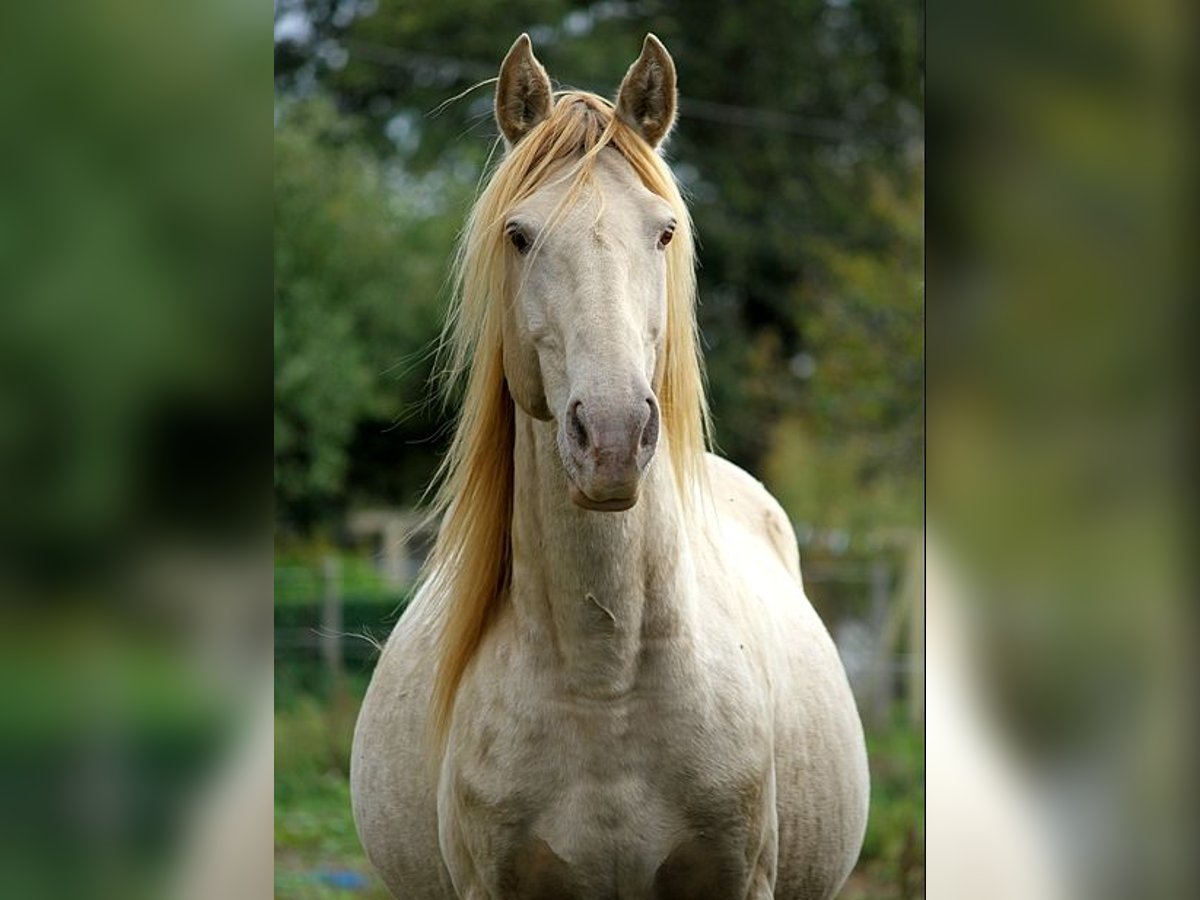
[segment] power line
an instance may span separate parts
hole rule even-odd
[[[770,108],[750,107],[704,100],[680,95],[680,115],[688,118],[744,127],[778,131],[822,140],[839,141],[867,134],[886,139],[901,140],[913,136],[900,129],[864,125],[843,120],[818,118]],[[341,44],[358,60],[379,65],[407,69],[440,69],[455,82],[484,80],[495,76],[495,66],[451,56],[410,51],[355,39],[343,39]]]
[[[826,140],[843,140],[858,134],[870,133],[900,139],[907,136],[900,130],[858,125],[844,121],[814,118],[772,109],[747,107],[689,98],[680,95],[680,116],[741,126],[781,131]]]

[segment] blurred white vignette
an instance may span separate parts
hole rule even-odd
[[[1,271],[0,339],[0,895],[26,898],[260,898],[272,891],[269,445],[270,96],[266,12],[232,2],[162,6],[142,0],[12,8],[0,39]],[[928,10],[931,84],[928,283],[927,896],[940,900],[1194,897],[1194,587],[1185,567],[1196,536],[1184,498],[1195,489],[1186,448],[1196,404],[1184,391],[1189,257],[1199,238],[1184,202],[1197,147],[1187,141],[1186,16],[1180,2],[988,7],[975,0]]]
[[[0,34],[0,448],[0,896],[18,898],[261,898],[272,894],[270,391],[271,72],[267,54],[270,9],[233,2],[169,4],[113,0],[95,4],[20,4],[7,10]]]
[[[1194,71],[1190,66],[1191,13],[1180,3],[1160,0],[1146,4],[934,5],[928,9],[929,153],[927,520],[927,889],[930,898],[1156,898],[1195,897],[1195,585],[1192,578],[1195,404],[1189,345],[1195,334],[1195,218]]]

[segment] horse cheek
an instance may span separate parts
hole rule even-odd
[[[553,417],[548,405],[536,349],[531,341],[521,341],[510,321],[505,327],[503,352],[505,374],[510,394],[515,402],[527,415],[542,421],[549,421]]]

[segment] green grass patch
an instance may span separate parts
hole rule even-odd
[[[349,756],[354,720],[360,700],[356,694],[344,693],[323,703],[312,697],[300,697],[286,710],[277,710],[275,717],[275,897],[279,900],[330,900],[335,899],[386,900],[390,896],[368,863],[357,836],[352,815],[348,777]],[[347,889],[330,885],[325,879],[330,872],[354,872],[366,878],[366,888]]]
[[[274,566],[274,597],[276,606],[319,604],[325,590],[324,556],[287,554],[277,556]],[[407,591],[389,585],[371,559],[353,555],[333,554],[338,560],[336,571],[337,586],[344,600],[395,605],[407,598]]]
[[[857,867],[841,896],[842,900],[915,900],[924,896],[925,859],[924,854],[924,734],[899,715],[885,730],[867,737],[871,780],[870,814],[863,847]]]

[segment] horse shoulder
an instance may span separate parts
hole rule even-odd
[[[800,580],[798,547],[789,521],[778,503],[757,480],[731,463],[710,455],[708,461],[713,500],[722,518],[723,551],[747,586],[743,596],[763,601],[740,606],[760,640],[755,657],[767,668],[775,685],[774,724],[779,838],[777,896],[831,897],[844,882],[861,846],[865,826],[869,778],[862,732],[854,700],[834,644],[823,622],[806,598]],[[782,569],[764,563],[773,558],[782,563]]]
[[[732,462],[710,453],[706,455],[707,469],[712,497],[719,514],[733,518],[767,545],[793,578],[799,581],[801,576],[799,553],[794,531],[789,518],[778,502],[766,489],[762,483]]]

